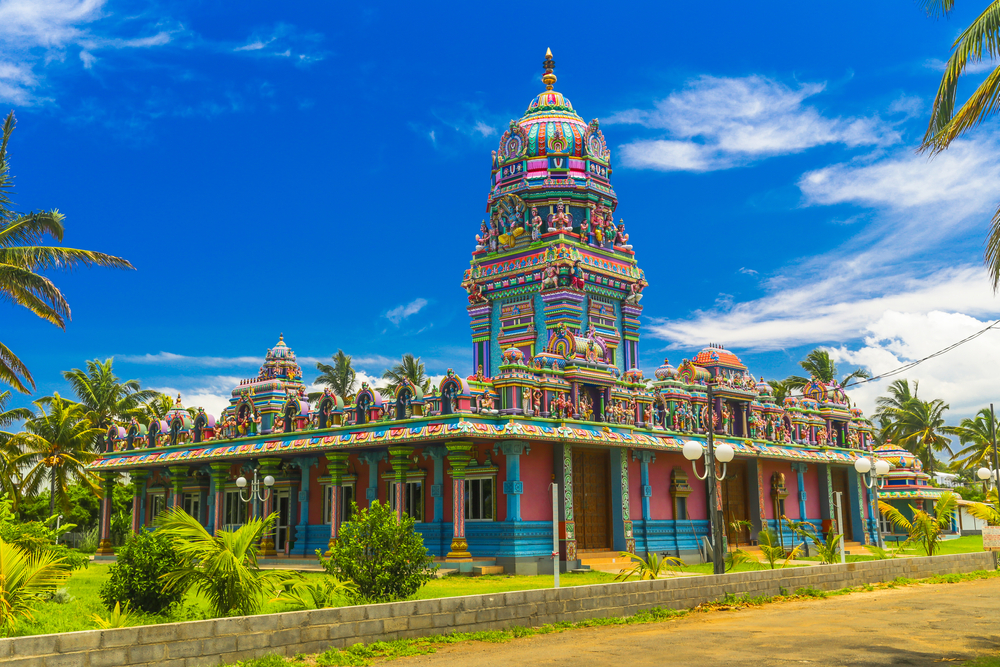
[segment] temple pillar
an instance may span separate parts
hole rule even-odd
[[[649,554],[648,535],[648,531],[651,509],[650,505],[651,503],[652,489],[649,476],[649,465],[655,461],[655,452],[650,450],[632,450],[632,459],[640,461],[640,471],[642,491],[641,507],[642,511],[643,533],[643,552]]]
[[[327,460],[332,494],[329,520],[331,525],[327,554],[332,550],[339,534],[339,526],[342,518],[341,505],[341,500],[343,477],[347,469],[349,455],[345,452],[329,452],[325,454]]]
[[[210,464],[211,470],[211,476],[214,494],[214,498],[213,517],[209,520],[212,526],[213,534],[217,534],[224,529],[225,511],[225,485],[229,477],[231,464],[227,462],[215,462]]]
[[[188,466],[172,466],[169,468],[172,491],[170,507],[175,508],[183,508],[183,497],[184,493],[183,488],[185,482],[188,476]]]
[[[506,521],[521,521],[521,496],[523,492],[523,483],[520,478],[520,455],[530,453],[530,445],[524,441],[510,440],[501,442],[498,446],[505,456],[506,462],[506,476],[503,486],[503,492],[506,498],[507,508]]]
[[[390,462],[394,476],[393,482],[395,490],[396,505],[395,512],[398,519],[402,519],[405,507],[405,491],[406,477],[411,462],[410,457],[414,451],[414,447],[404,446],[394,446],[389,448],[389,452]]]
[[[553,446],[554,454],[554,482],[558,484],[559,496],[558,510],[560,514],[558,518],[560,547],[560,559],[566,563],[566,569],[576,568],[577,555],[576,548],[573,498],[573,456],[571,444],[557,444]]]
[[[317,457],[298,457],[293,461],[300,469],[300,479],[298,497],[299,522],[296,528],[296,552],[308,556],[308,546],[307,541],[308,535],[309,513],[310,480],[311,470],[318,462]]]
[[[805,486],[804,474],[807,469],[807,464],[800,462],[792,462],[790,465],[793,471],[795,471],[797,476],[799,514],[799,521],[806,521],[806,508],[807,492]]]
[[[258,478],[260,485],[264,485],[263,478],[269,475],[276,478],[283,459],[277,458],[262,458],[258,460],[259,468]],[[276,526],[272,527],[261,539],[261,555],[266,557],[278,555],[275,549],[276,533]],[[274,490],[264,486],[264,498],[261,518],[265,520],[274,512]]]
[[[819,487],[820,510],[821,514],[820,518],[822,522],[821,532],[825,534],[831,531],[837,533],[839,530],[836,519],[835,499],[833,497],[832,476],[829,464],[817,464]]]
[[[96,554],[100,556],[113,556],[114,554],[110,537],[110,525],[112,509],[114,481],[118,474],[114,473],[105,473],[101,475],[101,487],[103,491],[100,507],[99,544]]]
[[[750,531],[752,539],[762,530],[766,527],[765,522],[764,505],[763,482],[758,458],[747,459],[746,488],[748,503],[748,515],[752,526]]]
[[[464,515],[465,497],[465,469],[472,459],[472,443],[465,441],[453,441],[445,444],[448,450],[448,461],[451,466],[451,473],[453,488],[453,536],[451,544],[451,549],[447,555],[447,560],[466,560],[471,558],[465,534],[465,519]]]
[[[360,461],[367,464],[369,468],[369,483],[366,492],[366,498],[369,507],[378,499],[378,463],[386,458],[386,452],[383,450],[367,450],[359,453],[358,457]]]
[[[865,525],[864,495],[863,491],[864,485],[861,481],[860,474],[850,468],[847,473],[849,498],[845,502],[844,513],[850,512],[853,535],[849,538],[845,534],[845,540],[850,539],[864,544],[868,544],[868,532]]]
[[[133,533],[139,533],[143,526],[144,514],[144,502],[146,491],[146,484],[149,472],[145,470],[130,471],[133,487],[132,524],[131,528]]]
[[[432,523],[443,523],[443,494],[444,472],[444,459],[447,454],[447,448],[442,445],[430,445],[424,449],[422,453],[425,459],[431,459],[433,462],[433,483],[430,490],[432,498],[433,514],[433,518]]]

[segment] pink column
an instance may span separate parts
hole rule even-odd
[[[347,468],[348,456],[347,452],[332,452],[325,455],[328,462],[328,469],[331,481],[331,488],[332,492],[330,514],[331,530],[328,553],[335,543],[339,534],[339,526],[342,520],[341,501],[343,476]]]
[[[225,508],[225,485],[229,477],[230,463],[214,463],[210,465],[212,470],[211,474],[214,485],[214,515],[212,518],[213,534],[216,534],[224,528]]]
[[[448,460],[451,465],[451,471],[453,487],[453,537],[451,545],[451,550],[447,555],[447,559],[470,559],[472,556],[468,549],[468,545],[465,534],[464,508],[465,504],[465,469],[471,460],[472,443],[459,441],[445,443],[448,450]]]
[[[102,477],[103,496],[101,500],[100,513],[99,543],[97,555],[102,555],[109,556],[114,554],[110,538],[110,519],[114,479],[115,474],[108,474]]]
[[[145,497],[146,491],[146,482],[148,475],[148,471],[140,470],[131,472],[133,487],[132,524],[131,528],[133,533],[137,533],[141,530],[143,521],[142,510],[142,501]]]

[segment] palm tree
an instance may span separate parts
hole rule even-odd
[[[316,367],[322,374],[315,380],[315,384],[323,384],[330,388],[334,394],[342,398],[345,402],[349,402],[356,386],[356,372],[352,366],[352,357],[346,354],[339,348],[337,353],[333,357],[333,365],[317,362]]]
[[[907,531],[909,535],[907,542],[915,542],[922,546],[927,556],[933,556],[939,547],[944,529],[951,525],[954,512],[958,505],[956,494],[949,492],[944,492],[936,501],[933,514],[917,508],[911,505],[912,519],[907,519],[898,509],[883,501],[879,501],[880,512],[894,525]]]
[[[872,417],[881,423],[880,424],[884,430],[890,422],[898,420],[898,415],[903,412],[910,401],[917,399],[919,381],[914,381],[912,391],[908,379],[900,379],[892,382],[887,390],[889,396],[880,396],[876,401],[876,410]]]
[[[932,473],[936,466],[935,453],[946,450],[954,457],[949,438],[945,436],[944,412],[951,407],[940,399],[925,401],[915,399],[908,402],[905,409],[898,414],[898,419],[886,427],[886,435],[894,439],[897,444],[918,457],[921,461],[925,471]]]
[[[145,404],[160,394],[153,390],[141,390],[139,380],[128,380],[122,383],[112,370],[113,357],[103,361],[90,359],[86,363],[86,371],[77,368],[63,372],[64,378],[69,382],[81,405],[87,409],[92,425],[103,432],[95,443],[103,445],[104,434],[114,421],[124,422],[137,413]]]
[[[800,366],[809,373],[811,377],[824,383],[837,381],[837,368],[835,362],[830,356],[828,351],[817,348],[807,354],[806,358],[799,362]],[[845,386],[852,380],[856,378],[866,379],[870,377],[870,373],[862,367],[846,375],[839,382],[840,386]],[[791,389],[800,389],[810,382],[809,378],[791,375],[784,382]]]
[[[142,406],[139,412],[138,418],[140,422],[147,425],[154,420],[163,420],[174,405],[174,400],[170,395],[158,392],[153,397]]]
[[[394,395],[396,390],[404,380],[409,380],[412,384],[421,388],[425,393],[429,391],[431,385],[430,380],[426,374],[424,365],[419,358],[409,353],[403,355],[400,363],[385,371],[381,378],[388,381],[387,386],[379,389],[380,393],[390,396]]]
[[[961,445],[969,445],[955,454],[953,458],[960,469],[973,470],[983,465],[993,468],[991,460],[992,454],[992,442],[993,432],[991,432],[990,423],[993,418],[989,409],[985,408],[980,410],[974,419],[966,418],[962,419],[959,425],[942,429],[946,433],[957,436]],[[1000,420],[994,423],[995,430],[1000,431]]]
[[[44,550],[33,555],[19,546],[0,540],[0,592],[0,635],[9,636],[20,620],[33,620],[32,610],[34,606],[47,600],[69,577],[70,571],[61,558],[56,556],[54,551]]]
[[[984,54],[989,60],[998,57],[998,41],[1000,37],[1000,1],[994,0],[958,37],[952,45],[952,54],[947,63],[932,107],[930,121],[922,142],[920,149],[935,154],[948,148],[953,141],[994,114],[1000,101],[1000,67],[994,68],[962,106],[955,110],[959,80],[969,64],[982,62]],[[984,258],[994,290],[1000,289],[1000,206],[991,219]],[[954,0],[922,0],[925,9],[931,16],[947,16],[954,8]]]
[[[791,389],[785,381],[775,380],[767,380],[772,389],[772,394],[775,400],[775,403],[779,406],[783,406],[785,398],[791,393]]]
[[[185,562],[183,566],[164,575],[165,588],[186,591],[193,589],[207,598],[217,616],[257,614],[264,601],[264,595],[278,591],[290,576],[275,570],[259,570],[257,545],[261,538],[271,530],[278,515],[274,513],[265,519],[253,518],[235,531],[219,530],[214,537],[195,519],[179,508],[170,508],[156,518],[157,534],[164,534],[173,544],[177,553]]]
[[[21,482],[18,468],[14,463],[18,454],[17,447],[10,443],[15,434],[0,430],[0,493],[5,494],[16,502],[20,495]],[[29,408],[15,408],[8,410],[4,409],[11,398],[11,391],[0,392],[0,427],[5,427],[19,421],[24,421],[33,418],[34,414]]]
[[[55,503],[58,495],[61,507],[68,509],[68,487],[73,482],[83,484],[96,494],[100,493],[95,474],[84,467],[99,456],[92,451],[92,443],[102,431],[93,427],[84,408],[77,404],[63,399],[57,394],[34,402],[40,413],[25,422],[23,431],[14,435],[9,443],[23,452],[14,460],[15,465],[26,470],[23,476],[21,492],[36,493],[47,476],[49,480],[50,499],[49,503],[50,515],[55,514]]]
[[[55,210],[23,214],[12,210],[13,177],[9,173],[8,141],[15,126],[14,115],[12,111],[5,119],[0,140],[0,297],[27,308],[39,317],[64,329],[71,316],[70,308],[62,293],[49,279],[37,272],[53,268],[72,268],[80,266],[100,266],[118,268],[133,268],[129,262],[119,257],[91,251],[60,247],[36,245],[48,235],[58,242],[62,241],[64,231],[62,214]],[[25,394],[34,389],[34,381],[27,367],[10,349],[0,343],[0,380]]]

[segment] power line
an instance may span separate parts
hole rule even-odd
[[[858,379],[839,387],[842,389],[859,385],[894,376],[907,371],[926,361],[942,355],[956,348],[977,338],[988,331],[1000,325],[1000,318],[983,329],[955,343],[922,358],[908,363],[900,367],[869,378]],[[788,396],[797,398],[806,396],[803,394],[796,395],[788,394]]]

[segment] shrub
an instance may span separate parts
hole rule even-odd
[[[70,571],[61,560],[50,551],[45,551],[33,555],[23,548],[0,539],[0,635],[9,636],[14,630],[20,620],[34,620],[32,612],[35,605],[51,597],[56,591],[69,577]]]
[[[70,549],[64,545],[56,543],[57,537],[74,528],[74,524],[63,524],[58,531],[52,528],[55,521],[54,517],[44,522],[19,520],[12,510],[12,502],[5,497],[0,497],[0,540],[17,546],[31,556],[35,557],[46,554],[59,561],[63,567],[75,569],[89,565],[88,557]]]
[[[183,591],[163,592],[164,584],[160,577],[182,566],[182,560],[177,554],[171,541],[161,534],[142,531],[131,536],[117,552],[117,561],[110,566],[108,578],[98,593],[106,608],[110,611],[120,604],[130,610],[151,613],[161,613],[183,600]]]
[[[318,550],[318,556],[325,570],[337,580],[353,582],[356,588],[348,593],[355,603],[382,603],[409,598],[431,579],[434,571],[433,561],[423,543],[422,536],[414,530],[414,520],[406,515],[400,520],[389,506],[376,501],[368,508],[360,509],[354,504],[352,519],[341,526],[339,537],[331,549],[330,557],[325,559]]]
[[[80,552],[88,554],[92,554],[96,552],[99,545],[98,526],[94,526],[90,529],[83,532],[77,547]]]
[[[213,536],[195,519],[179,508],[172,508],[159,515],[155,521],[158,531],[172,542],[181,560],[164,578],[165,589],[182,594],[193,588],[207,599],[216,616],[253,615],[259,612],[263,604],[265,594],[278,590],[293,575],[275,570],[261,570],[258,566],[258,544],[263,536],[270,532],[278,516],[275,512],[265,519],[251,519],[234,531],[220,530]]]

